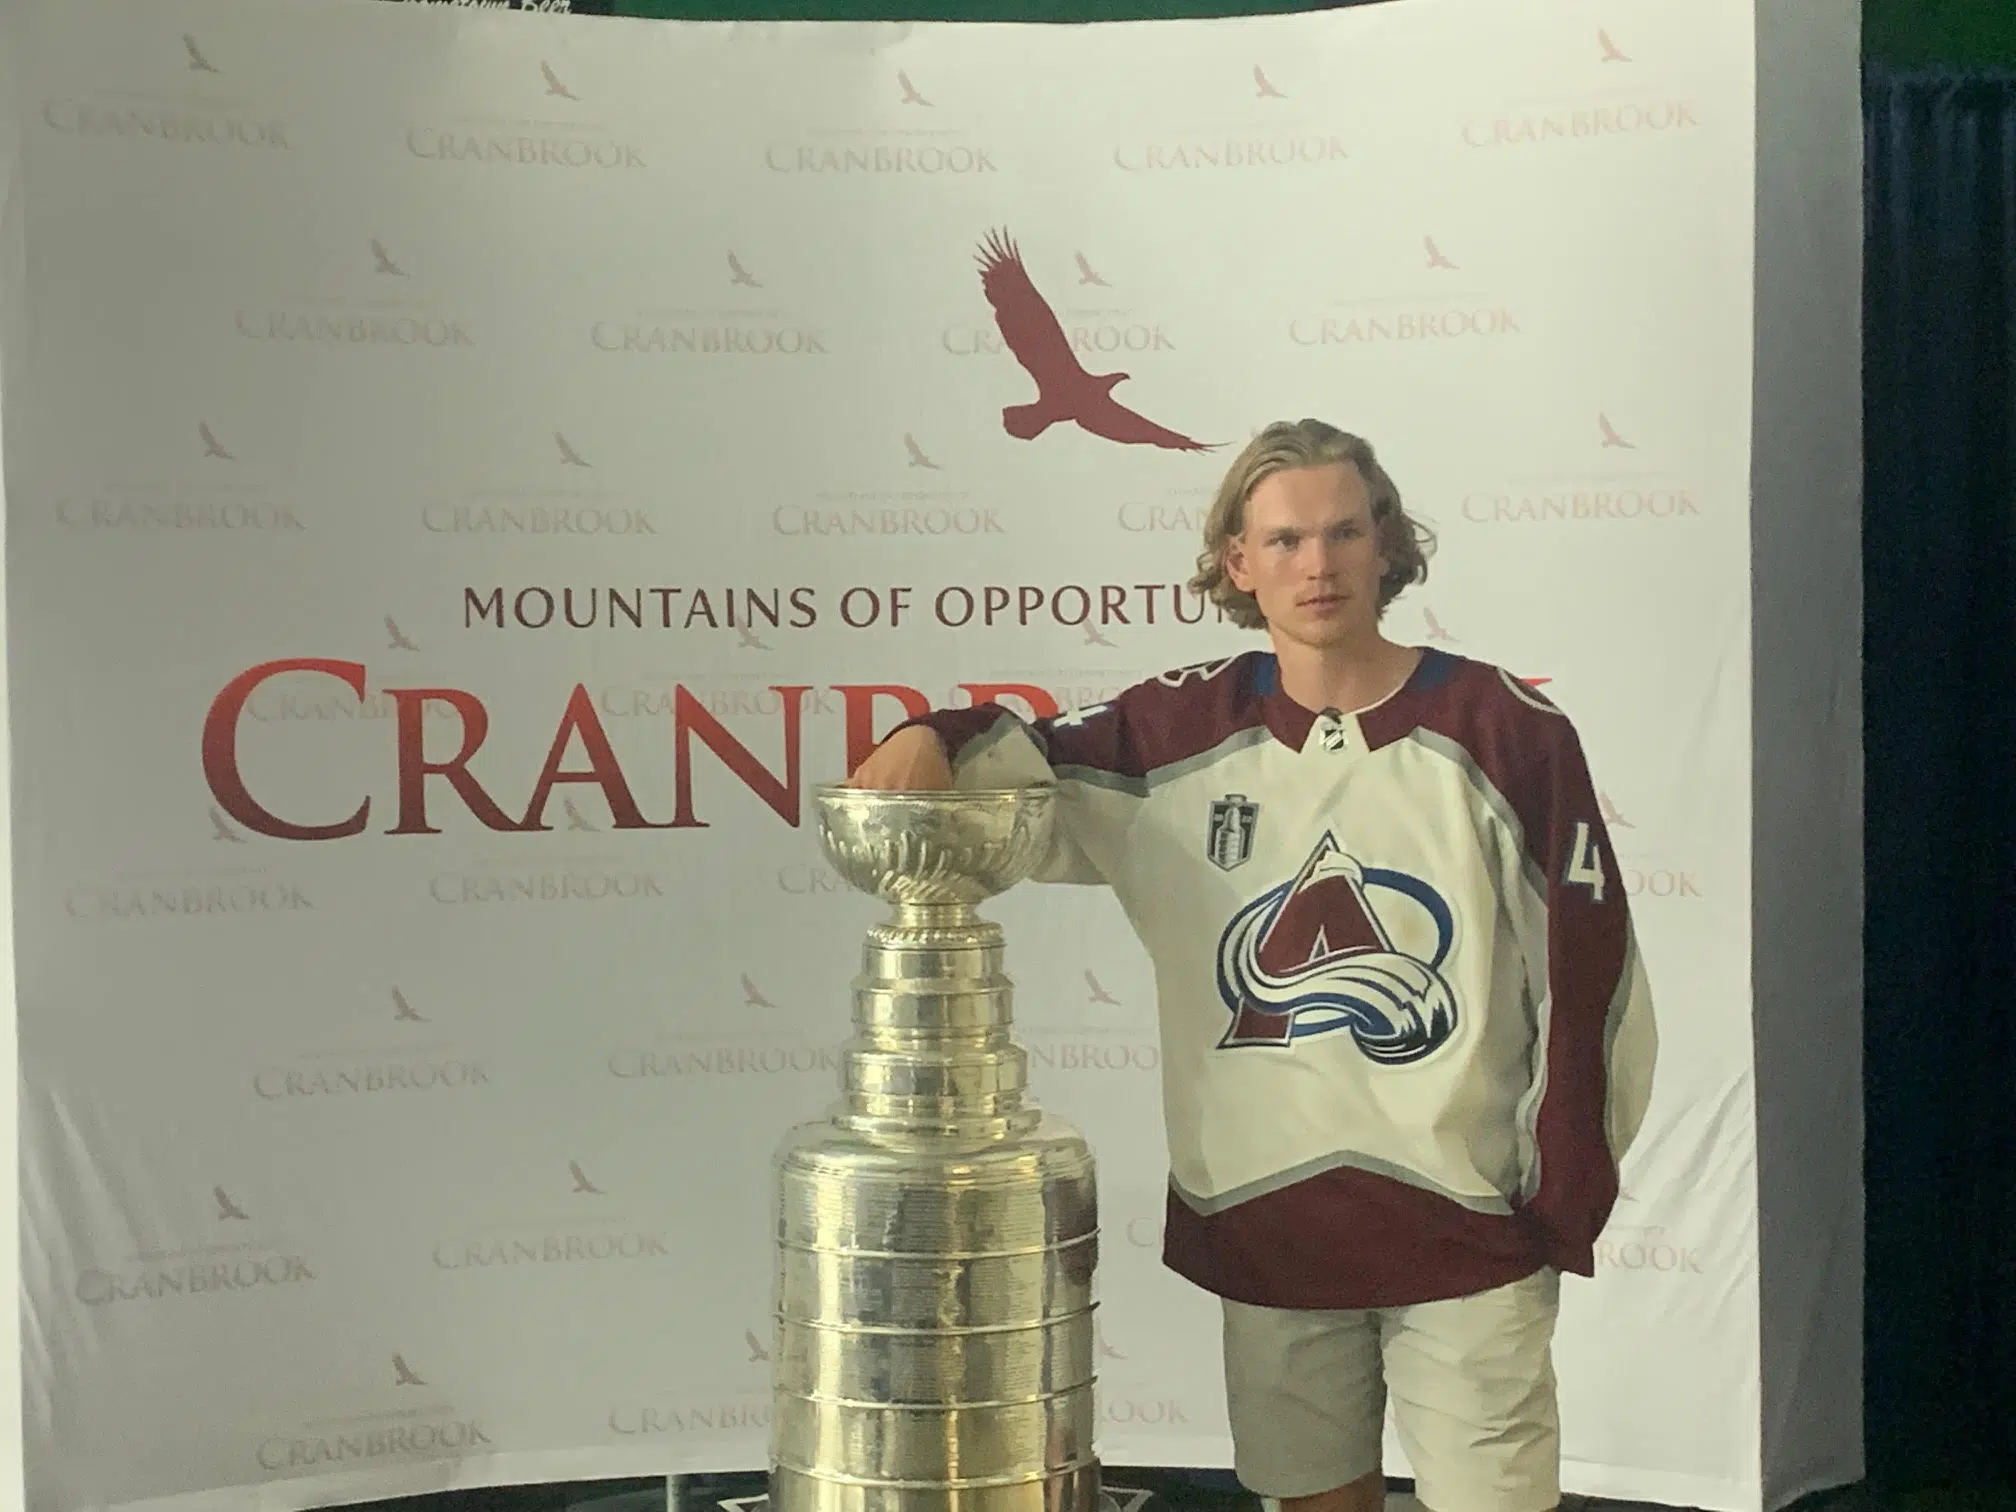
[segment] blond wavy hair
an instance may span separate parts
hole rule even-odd
[[[1370,442],[1315,418],[1272,422],[1249,443],[1229,467],[1205,521],[1203,547],[1190,588],[1220,606],[1231,621],[1243,629],[1263,629],[1266,622],[1253,595],[1234,587],[1225,564],[1226,546],[1245,531],[1245,506],[1257,484],[1278,471],[1345,463],[1353,465],[1368,486],[1376,536],[1389,570],[1380,578],[1379,614],[1407,587],[1425,581],[1435,544],[1434,532],[1407,514],[1396,486],[1378,461]]]

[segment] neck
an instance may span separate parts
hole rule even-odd
[[[1423,653],[1417,648],[1402,646],[1385,638],[1376,628],[1363,637],[1338,645],[1314,647],[1272,636],[1284,694],[1312,713],[1332,709],[1347,713],[1366,708],[1390,696],[1411,676]]]

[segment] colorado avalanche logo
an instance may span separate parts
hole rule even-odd
[[[1458,1024],[1455,997],[1439,970],[1454,943],[1454,914],[1439,893],[1419,878],[1392,870],[1362,867],[1326,832],[1293,880],[1262,895],[1235,914],[1220,939],[1217,969],[1219,992],[1234,1020],[1219,1047],[1284,1046],[1306,1036],[1346,1029],[1368,1059],[1394,1065],[1420,1061],[1449,1040]],[[1407,914],[1407,937],[1434,944],[1421,956],[1397,947],[1372,900],[1377,895],[1395,921]]]

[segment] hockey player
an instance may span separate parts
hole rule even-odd
[[[851,775],[856,786],[912,790],[1059,783],[1057,840],[1037,879],[1111,885],[1152,960],[1157,984],[1170,1167],[1164,1263],[1222,1299],[1228,1408],[1239,1479],[1289,1512],[1363,1512],[1383,1504],[1382,1427],[1387,1400],[1430,1512],[1545,1512],[1559,1503],[1559,1431],[1551,1353],[1561,1271],[1586,1276],[1648,1098],[1657,1037],[1623,884],[1574,728],[1552,703],[1499,667],[1386,639],[1380,618],[1397,593],[1425,577],[1427,545],[1367,442],[1307,418],[1268,426],[1232,464],[1208,517],[1195,587],[1272,645],[1143,681],[1106,704],[1031,723],[998,706],[939,711],[902,725]]]

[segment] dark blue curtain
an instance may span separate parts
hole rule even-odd
[[[1895,1484],[2016,1472],[2016,76],[1870,70],[1865,74],[1866,217],[1864,541],[1867,799],[1866,1046],[1868,1242],[1866,1423],[1872,1476]]]

